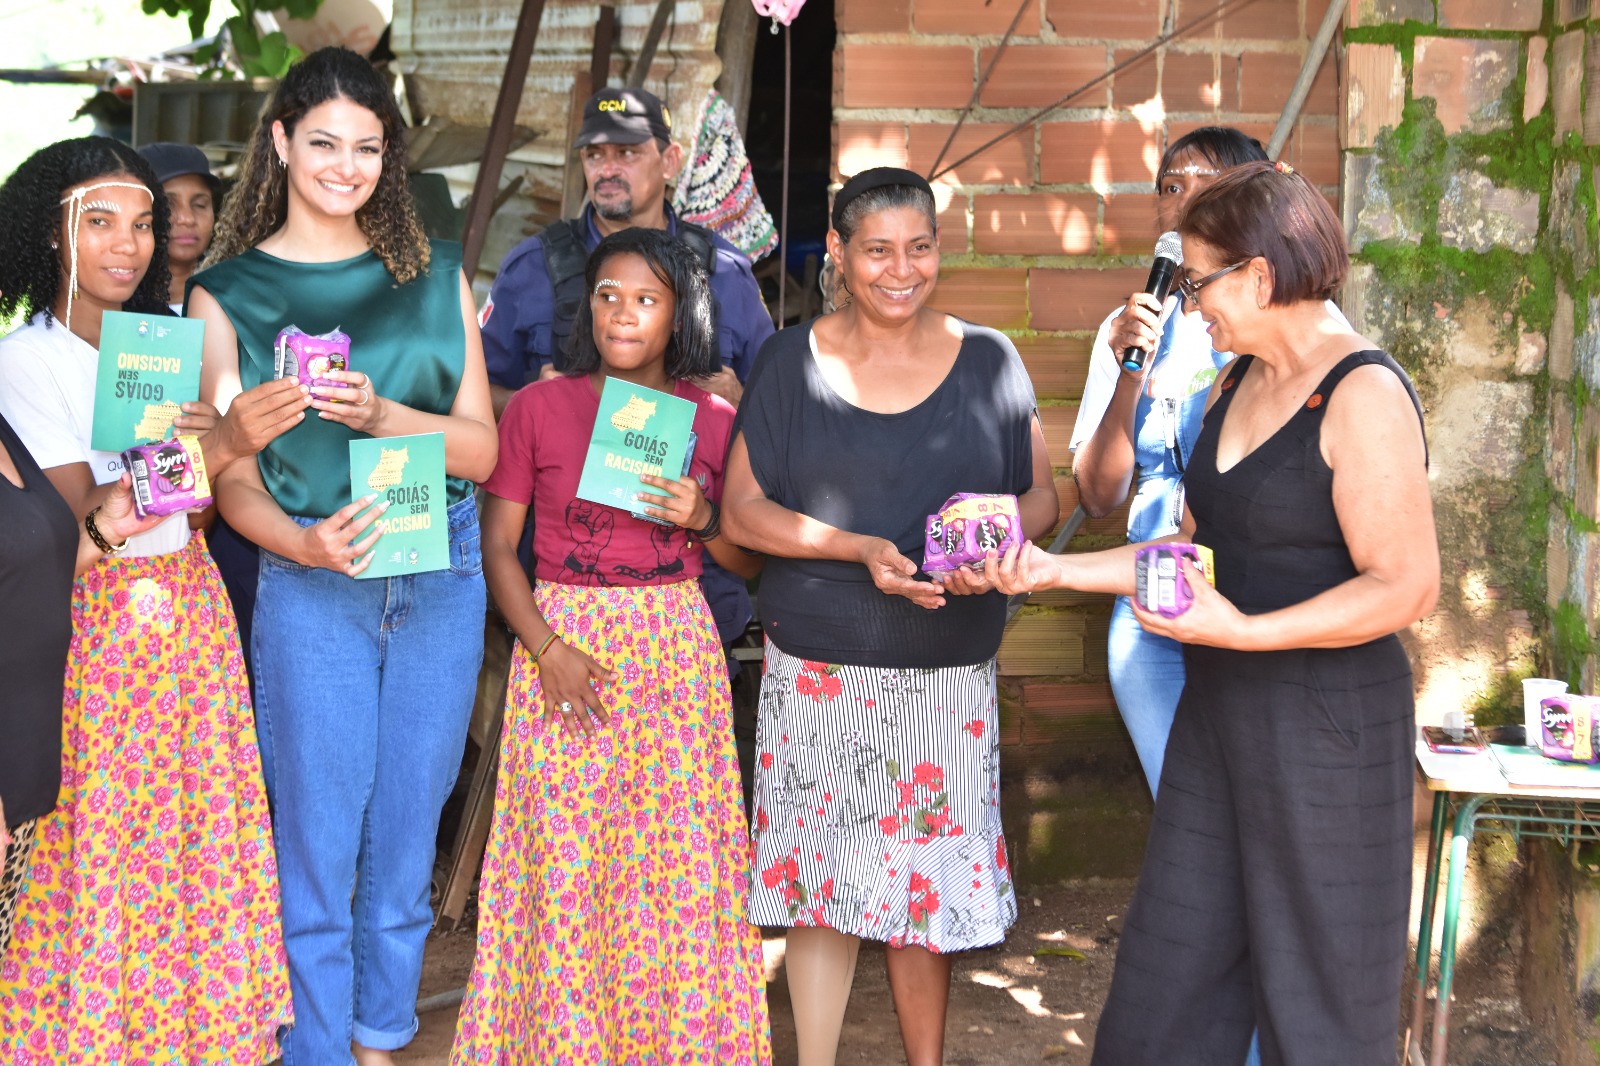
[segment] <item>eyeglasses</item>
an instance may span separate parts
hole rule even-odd
[[[1200,290],[1223,276],[1246,265],[1250,260],[1244,260],[1213,272],[1197,280],[1193,280],[1186,275],[1178,280],[1178,289],[1187,306],[1198,306],[1198,302]]]

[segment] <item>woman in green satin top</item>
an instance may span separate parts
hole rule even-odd
[[[346,50],[327,47],[290,68],[265,110],[218,229],[208,267],[191,280],[186,313],[206,321],[201,393],[219,408],[280,402],[293,425],[214,481],[218,506],[228,523],[262,548],[252,637],[256,706],[266,783],[272,804],[295,1023],[282,1042],[285,1066],[379,1066],[413,1037],[438,816],[459,767],[481,659],[485,594],[472,482],[486,480],[497,460],[497,438],[474,306],[456,245],[425,238],[406,188],[404,127],[389,87],[364,58]],[[450,556],[446,569],[361,580],[379,531],[372,524],[388,505],[369,495],[351,501],[349,441],[439,432],[444,436]],[[310,335],[341,329],[351,337],[349,369],[324,374],[337,385],[292,388],[260,400],[250,388],[273,377],[276,337],[291,324]]]

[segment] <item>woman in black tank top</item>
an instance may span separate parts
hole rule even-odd
[[[1096,1066],[1242,1062],[1254,1026],[1264,1066],[1373,1066],[1394,1061],[1410,889],[1413,699],[1410,665],[1394,634],[1430,612],[1438,594],[1439,567],[1419,403],[1406,375],[1391,358],[1324,312],[1348,265],[1341,226],[1320,194],[1287,167],[1256,162],[1230,170],[1192,203],[1183,222],[1186,300],[1200,308],[1218,350],[1245,352],[1219,379],[1186,475],[1188,511],[1178,540],[1194,540],[1214,553],[1216,590],[1189,568],[1195,603],[1175,619],[1138,611],[1145,629],[1184,642],[1187,680],[1169,742],[1145,863],[1119,947],[1117,968],[1095,1041]],[[987,565],[993,581],[1006,592],[1058,587],[1132,594],[1136,545],[1100,553],[1054,558],[1031,546]]]

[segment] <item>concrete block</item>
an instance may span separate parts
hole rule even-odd
[[[1538,29],[1542,18],[1543,0],[1438,0],[1438,24],[1442,27],[1466,30],[1509,30],[1526,31]]]
[[[1536,192],[1496,187],[1486,176],[1474,171],[1462,171],[1449,176],[1439,212],[1439,236],[1443,243],[1470,251],[1485,252],[1495,247],[1504,247],[1520,253],[1532,252],[1536,242],[1541,198]]]
[[[1580,29],[1557,36],[1551,50],[1550,78],[1556,139],[1580,129],[1582,122],[1582,83],[1584,70],[1585,35]]]
[[[1378,171],[1375,157],[1347,156],[1347,163],[1356,173],[1348,173],[1344,195],[1346,199],[1345,217],[1354,221],[1350,242],[1353,249],[1359,249],[1370,240],[1400,240],[1416,243],[1420,235],[1396,209]],[[1364,159],[1364,163],[1349,162]]]
[[[1405,99],[1405,78],[1400,54],[1392,45],[1353,43],[1346,49],[1347,117],[1346,148],[1374,147],[1380,129],[1399,126]]]
[[[1533,414],[1533,385],[1526,383],[1463,379],[1446,387],[1429,414],[1431,475],[1436,491],[1462,485],[1481,477],[1510,479],[1524,461],[1520,445],[1523,426]]]
[[[1414,94],[1433,96],[1437,102],[1436,113],[1447,134],[1462,132],[1486,132],[1511,126],[1511,115],[1505,107],[1504,95],[1516,76],[1520,57],[1519,41],[1486,39],[1418,37],[1415,44],[1412,84]]]
[[[1543,334],[1535,332],[1524,332],[1519,335],[1517,352],[1514,369],[1517,374],[1526,376],[1536,374],[1544,367],[1547,345],[1547,340]]]
[[[1573,372],[1575,341],[1575,307],[1573,299],[1564,289],[1557,288],[1548,352],[1550,377],[1557,382],[1570,381]]]
[[[1548,40],[1542,36],[1529,38],[1523,111],[1523,122],[1530,121],[1542,111],[1548,101],[1549,89]]]
[[[1505,342],[1502,317],[1505,312],[1483,297],[1472,297],[1450,313],[1453,330],[1449,344],[1451,361],[1454,365],[1480,371],[1497,371],[1502,375],[1511,371],[1516,360],[1516,349]]]
[[[1355,330],[1381,346],[1385,342],[1368,312],[1369,301],[1382,298],[1380,293],[1373,291],[1377,283],[1375,270],[1372,264],[1353,262],[1346,276],[1338,302],[1341,309]]]
[[[1435,13],[1433,0],[1349,0],[1347,23],[1350,27],[1380,25],[1409,21],[1434,23]]]

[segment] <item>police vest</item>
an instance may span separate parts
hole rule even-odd
[[[589,252],[580,235],[580,227],[587,225],[580,219],[558,220],[545,227],[540,234],[545,267],[552,286],[553,306],[551,357],[556,370],[565,370],[570,354],[569,348],[576,318],[588,296],[585,285],[585,270]],[[715,267],[715,245],[710,231],[696,224],[678,220],[675,235],[686,243],[700,259],[709,280]],[[719,311],[713,299],[713,315]]]

